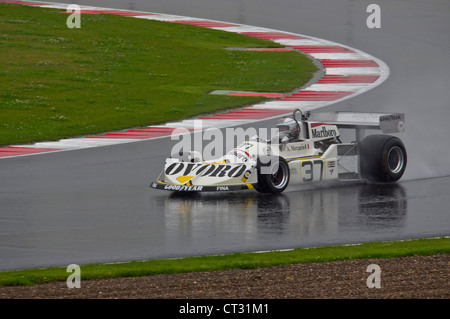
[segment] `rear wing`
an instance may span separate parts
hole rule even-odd
[[[405,128],[405,117],[404,113],[395,113],[351,112],[325,112],[323,113],[314,113],[309,116],[308,121],[317,122],[325,122],[329,124],[335,125],[339,128],[368,129],[380,129],[385,134],[397,133],[404,132]]]

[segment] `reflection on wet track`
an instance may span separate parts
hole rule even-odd
[[[434,217],[438,220],[446,214],[445,210],[430,212],[421,211],[420,206],[415,203],[423,199],[408,198],[408,188],[413,193],[417,192],[416,183],[395,184],[391,185],[358,183],[353,185],[335,183],[308,189],[307,187],[289,188],[285,193],[278,195],[264,195],[253,192],[218,194],[186,194],[176,193],[169,196],[158,197],[158,206],[164,208],[166,234],[172,240],[200,254],[210,254],[231,251],[247,251],[290,248],[339,243],[354,243],[365,241],[422,237],[426,232],[415,232],[426,218],[429,224]],[[432,234],[445,234],[450,225],[447,218],[447,223],[434,222]],[[433,184],[433,180],[423,180],[424,185]],[[440,196],[435,199],[427,196],[424,201],[439,200]],[[448,178],[440,181],[448,183]]]
[[[375,229],[384,228],[382,229],[399,228],[404,226],[407,210],[407,198],[405,189],[399,184],[394,184],[392,185],[365,185],[359,190],[358,199],[358,204],[360,220],[359,224],[362,228]]]
[[[253,240],[272,241],[275,248],[277,243],[284,242],[283,237],[299,238],[337,236],[344,230],[354,227],[362,231],[375,232],[379,230],[388,231],[392,229],[403,228],[407,212],[407,202],[406,191],[400,184],[388,185],[376,185],[365,184],[348,187],[338,186],[317,189],[288,191],[279,195],[265,195],[257,193],[199,194],[195,195],[176,193],[164,198],[160,206],[165,208],[165,224],[166,230],[172,233],[180,232],[180,238],[191,239],[204,232],[216,237],[224,234],[238,236],[243,240]],[[302,246],[301,240],[290,246]],[[344,197],[346,202],[341,202]]]

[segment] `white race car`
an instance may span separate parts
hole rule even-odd
[[[293,130],[295,138],[281,137],[285,128],[289,130],[287,126],[280,125],[280,136],[275,142],[254,137],[238,146],[222,157],[213,161],[203,161],[200,152],[190,151],[178,157],[167,158],[163,169],[157,181],[151,183],[151,188],[181,192],[232,191],[248,189],[254,189],[262,193],[282,193],[289,184],[297,184],[336,180],[347,180],[364,179],[373,182],[389,183],[395,182],[401,178],[406,168],[407,156],[404,145],[399,138],[387,134],[404,132],[404,113],[369,113],[339,112],[310,114],[297,109],[293,113],[292,117],[281,121],[287,123],[292,120],[297,130]],[[339,129],[356,129],[356,141],[349,143],[341,143]],[[363,139],[360,138],[364,129],[380,129],[383,134],[369,135]],[[299,112],[302,118],[297,119]]]

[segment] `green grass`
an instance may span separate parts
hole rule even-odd
[[[234,97],[208,94],[213,90],[231,90],[273,92],[288,92],[306,83],[317,69],[310,60],[298,52],[264,52],[229,50],[224,49],[230,47],[279,47],[275,43],[242,35],[186,25],[102,14],[81,16],[81,29],[69,29],[66,25],[67,14],[60,10],[4,4],[0,4],[0,145],[6,145],[57,139],[161,123],[225,109],[256,103],[265,99],[258,97]]]
[[[296,249],[288,251],[279,251],[260,253],[237,253],[226,255],[190,257],[177,259],[170,259],[138,261],[110,264],[96,264],[80,265],[82,281],[92,279],[120,277],[136,277],[163,274],[168,274],[229,269],[250,269],[262,267],[311,262],[325,262],[341,260],[376,258],[388,258],[417,255],[427,255],[445,253],[450,253],[450,237],[428,239],[419,239],[400,241],[365,243],[358,245],[321,247]],[[31,269],[0,272],[0,286],[31,285],[56,281],[65,281],[70,274],[66,272],[66,267],[53,267],[42,269]]]

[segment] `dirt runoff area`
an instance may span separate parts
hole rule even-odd
[[[90,280],[81,281],[81,287],[69,289],[64,281],[28,287],[0,287],[0,298],[5,299],[128,299],[243,299],[295,299],[299,298],[316,299],[330,298],[387,299],[450,299],[450,254],[440,254],[428,256],[416,256],[387,259],[372,259],[330,262],[324,263],[306,263],[246,270],[229,270],[152,276],[136,278],[125,278]]]

